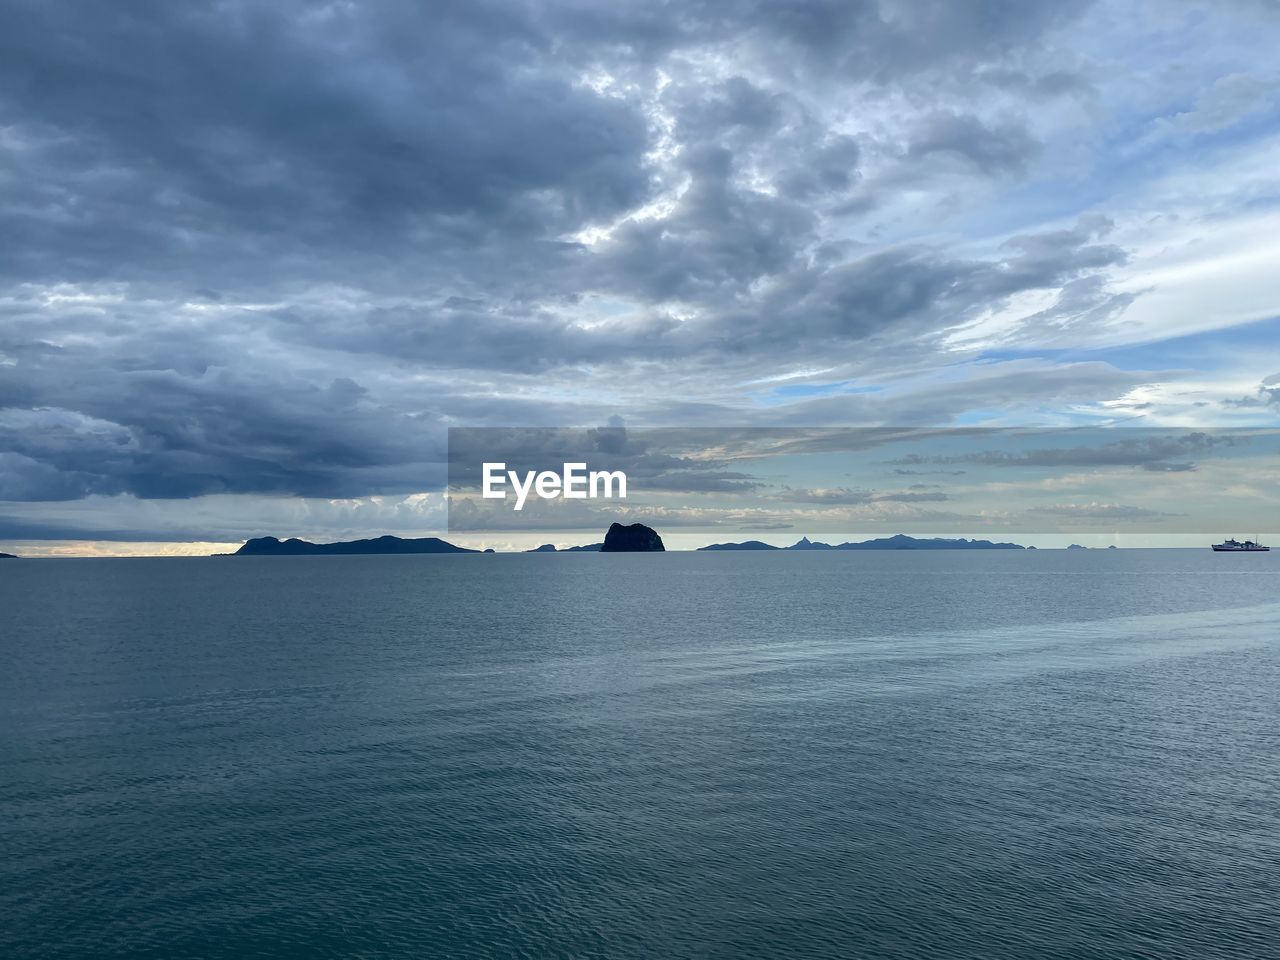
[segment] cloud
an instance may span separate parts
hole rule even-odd
[[[822,488],[799,488],[785,487],[773,494],[777,499],[795,503],[859,505],[881,502],[911,503],[916,502],[942,502],[950,499],[945,493],[934,491],[923,491],[915,490],[882,492],[878,491],[853,489],[846,487]]]
[[[1194,109],[1176,115],[1171,122],[1178,128],[1197,133],[1213,132],[1234,125],[1250,115],[1263,110],[1270,106],[1280,85],[1276,80],[1242,73],[1235,73],[1220,77],[1200,95]]]
[[[1105,443],[1059,448],[1042,448],[1026,451],[987,450],[953,455],[932,455],[912,454],[889,462],[904,465],[935,463],[970,463],[996,467],[1076,467],[1129,466],[1153,472],[1177,473],[1195,470],[1195,464],[1182,458],[1206,455],[1217,449],[1231,447],[1248,442],[1247,437],[1228,434],[1214,434],[1201,431],[1155,436],[1144,431],[1139,435]]]
[[[923,117],[908,144],[906,154],[909,159],[940,158],[946,161],[956,161],[969,166],[977,172],[990,175],[1022,174],[1042,147],[1021,124],[1011,122],[989,125],[977,116],[940,112]]]
[[[1225,400],[1225,405],[1244,408],[1253,407],[1275,406],[1280,407],[1280,374],[1275,374],[1264,379],[1258,386],[1255,395]]]
[[[352,539],[370,535],[420,536],[446,527],[445,503],[440,496],[423,494],[336,499],[221,494],[182,499],[142,499],[126,495],[92,495],[79,499],[54,502],[0,503],[0,540],[87,539],[117,541],[241,541],[270,530],[314,540]]]
[[[506,469],[522,475],[534,470],[560,472],[565,463],[584,463],[588,471],[599,469],[626,473],[630,493],[646,494],[657,492],[740,494],[753,491],[765,485],[759,478],[733,467],[734,461],[707,448],[724,440],[716,431],[671,429],[629,430],[620,425],[595,428],[456,428],[448,436],[448,481],[450,490],[457,493],[478,491],[483,480],[483,464],[502,462]]]
[[[1163,512],[1136,506],[1113,503],[1088,502],[1083,504],[1069,503],[1031,507],[1029,512],[1082,521],[1105,520],[1125,521],[1148,520],[1180,516],[1181,514]]]
[[[373,16],[364,8],[283,3],[270,6],[142,3],[121,11],[74,3],[12,6],[3,20],[5,109],[18,149],[8,154],[29,193],[28,203],[6,209],[5,231],[17,241],[7,269],[26,281],[115,279],[121,263],[137,263],[128,280],[209,282],[208,262],[215,257],[217,289],[262,284],[273,272],[313,274],[319,256],[333,279],[358,277],[397,244],[410,243],[418,232],[449,240],[453,257],[470,248],[479,256],[497,231],[532,241],[589,217],[608,216],[647,196],[646,123],[634,108],[577,85],[572,67],[547,59],[537,49],[550,40],[536,20],[506,5],[478,3],[427,11],[392,3]],[[66,254],[57,260],[44,254],[52,244]]]

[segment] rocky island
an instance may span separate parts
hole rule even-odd
[[[600,548],[600,552],[665,552],[663,541],[656,531],[640,522],[625,526],[614,521],[608,529],[603,543]]]

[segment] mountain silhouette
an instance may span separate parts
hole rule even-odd
[[[454,545],[436,537],[418,538],[402,538],[391,536],[351,541],[318,544],[294,538],[282,541],[273,536],[249,539],[233,556],[302,556],[325,555],[383,555],[475,553],[479,551]]]
[[[832,545],[822,542],[811,541],[806,535],[796,542],[796,543],[784,549],[797,550],[826,550],[833,549]]]
[[[805,537],[788,547],[780,548],[754,540],[737,543],[721,543],[700,547],[701,551],[762,550],[917,550],[962,549],[972,550],[991,549],[1026,549],[1021,544],[983,540],[935,538],[917,538],[900,534],[895,536],[858,542],[846,542],[835,545],[812,541]]]
[[[904,550],[957,549],[1025,549],[1024,545],[1008,542],[995,542],[975,539],[919,538],[899,534],[891,537],[858,542],[846,542],[833,547],[838,550]]]
[[[752,540],[743,542],[717,543],[698,548],[700,551],[755,550],[769,551],[792,548],[782,548],[760,541]]]

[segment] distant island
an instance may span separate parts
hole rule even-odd
[[[651,528],[638,523],[627,526],[614,522],[610,527],[603,542],[558,549],[554,544],[547,543],[523,552],[531,553],[574,552],[665,552],[665,547],[659,535]]]
[[[307,556],[330,555],[390,555],[479,553],[480,551],[455,545],[436,537],[411,539],[391,536],[360,540],[319,544],[294,538],[282,541],[271,535],[249,540],[232,555],[239,556]]]
[[[296,538],[281,540],[273,535],[250,539],[234,553],[219,556],[352,556],[496,553],[492,547],[481,550],[462,547],[436,537],[418,538],[404,538],[389,535],[376,538],[326,543],[317,543]],[[533,553],[572,552],[599,552],[604,549],[604,541],[560,549],[549,543],[524,552]],[[621,551],[664,549],[656,532],[639,524],[626,527],[614,523],[620,530],[629,531],[636,527],[648,530],[657,541],[658,547],[619,547],[614,549]],[[623,533],[624,537],[635,537],[636,533]]]
[[[756,540],[737,542],[717,543],[698,548],[699,551],[742,551],[761,550],[768,551],[784,549],[804,549],[796,545],[784,548]]]
[[[249,540],[230,556],[342,556],[494,553],[492,548],[481,550],[458,546],[436,537],[404,538],[393,536],[327,543],[316,543],[296,538],[281,540],[272,535]],[[861,550],[1015,550],[1032,549],[1016,543],[966,539],[920,538],[900,535],[863,541],[834,544],[802,538],[791,546],[780,547],[757,540],[717,543],[698,548],[698,552],[737,551],[838,551]],[[666,552],[661,536],[652,528],[640,523],[628,525],[612,523],[603,541],[560,549],[549,543],[523,552],[530,553],[600,552]],[[0,558],[16,558],[8,554],[0,554]],[[1071,549],[1084,549],[1073,544]]]
[[[1007,549],[1024,550],[1024,546],[1016,543],[981,540],[934,538],[917,538],[900,534],[889,537],[857,542],[848,542],[833,544],[812,541],[805,537],[788,547],[779,547],[755,540],[738,543],[718,543],[699,548],[700,551],[767,550],[922,550],[959,549],[974,550]]]
[[[16,559],[20,558],[15,555],[10,554],[6,553],[0,553],[0,559]]]
[[[611,524],[599,552],[665,552],[665,547],[661,538],[655,530],[641,523],[623,525],[615,522]]]

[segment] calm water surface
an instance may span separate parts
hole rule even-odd
[[[0,588],[0,957],[641,957],[1277,957],[1280,946],[1280,555],[1214,555],[1207,550],[990,553],[560,555],[3,562]]]

